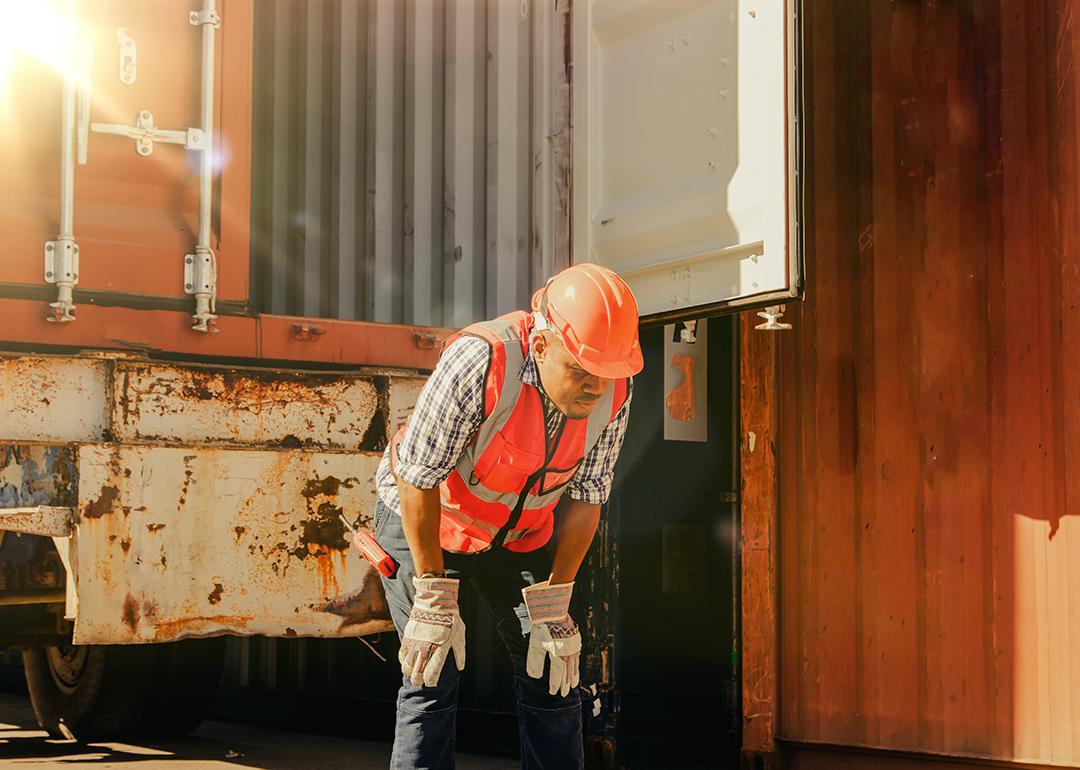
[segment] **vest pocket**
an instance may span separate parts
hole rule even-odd
[[[582,462],[581,459],[571,467],[566,469],[560,469],[550,468],[545,471],[538,484],[537,495],[545,495],[555,491],[569,483],[575,476]]]
[[[530,475],[540,468],[544,458],[539,454],[514,445],[507,441],[501,432],[497,432],[474,466],[473,475],[477,481],[489,489],[498,492],[520,492],[524,487]]]

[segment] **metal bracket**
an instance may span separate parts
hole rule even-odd
[[[50,304],[51,313],[46,320],[53,322],[70,322],[75,320],[75,308],[73,302],[73,287],[78,282],[79,264],[79,247],[73,239],[64,238],[44,243],[44,274],[46,282],[57,285],[59,289],[57,301]]]
[[[416,348],[422,350],[431,350],[436,348],[438,340],[435,335],[431,333],[413,332],[413,343]]]
[[[697,330],[696,328],[697,320],[688,320],[676,325],[676,330],[677,338],[673,341],[692,344],[697,342]]]
[[[159,129],[154,126],[152,113],[146,109],[137,114],[135,127],[113,124],[92,123],[90,129],[95,132],[126,137],[135,141],[136,151],[140,156],[147,157],[152,154],[154,142],[159,142],[183,145],[187,150],[204,150],[205,140],[203,129],[191,128],[181,131]]]
[[[118,28],[116,32],[116,38],[119,45],[119,80],[126,85],[134,84],[136,80],[136,46],[134,41],[127,33],[126,28]]]
[[[221,21],[219,14],[214,11],[201,10],[199,11],[191,11],[189,14],[189,22],[195,26],[200,26],[206,24],[210,24],[216,28],[220,27]]]
[[[765,322],[757,325],[754,329],[763,330],[790,330],[792,325],[779,320],[783,316],[786,306],[780,305],[766,307],[763,311],[757,313],[758,317],[765,319]]]
[[[218,332],[217,326],[212,323],[216,320],[215,288],[216,284],[216,257],[211,250],[196,246],[196,253],[185,255],[184,275],[185,293],[196,296],[196,311],[193,315],[194,323],[192,327],[195,331],[210,332]]]
[[[54,537],[69,537],[73,531],[74,509],[67,507],[45,506],[22,508],[0,508],[0,531],[8,531]]]
[[[314,324],[300,323],[292,325],[291,335],[294,340],[299,341],[308,342],[317,341],[319,337],[323,336],[326,331],[324,327]]]

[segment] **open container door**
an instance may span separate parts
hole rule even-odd
[[[573,104],[574,144],[573,261],[601,263],[619,272],[634,289],[643,318],[654,320],[705,316],[729,308],[778,305],[801,296],[801,255],[798,216],[797,50],[796,18],[791,4],[764,0],[581,0],[575,4],[573,27],[574,89]]]

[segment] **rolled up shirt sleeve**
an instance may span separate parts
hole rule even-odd
[[[634,383],[630,380],[627,394],[627,399],[611,423],[602,431],[596,444],[584,459],[575,476],[567,488],[567,494],[573,499],[592,504],[604,504],[610,496],[614,478],[614,468],[623,444],[628,423]]]
[[[420,394],[401,440],[397,446],[395,472],[398,478],[420,489],[433,489],[449,476],[471,437],[483,420],[485,383],[491,354],[489,343],[476,337],[463,336],[447,347]]]

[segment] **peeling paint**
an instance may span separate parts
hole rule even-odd
[[[355,448],[358,437],[366,435],[379,410],[380,395],[376,377],[354,373],[330,373],[193,366],[176,366],[160,363],[118,363],[114,399],[117,409],[118,439],[130,442],[261,445],[286,449]]]
[[[122,620],[125,626],[131,631],[135,631],[139,618],[139,614],[138,603],[129,593],[124,601],[122,613]]]
[[[74,446],[66,445],[36,445],[0,444],[0,507],[35,507],[43,505],[74,507],[77,497],[75,485],[77,477]]]
[[[108,430],[109,399],[107,395],[108,362],[71,357],[21,355],[16,357],[0,357],[0,414],[4,415],[3,431],[5,440],[66,443],[103,441],[107,438]]]
[[[380,458],[376,453],[316,453],[214,448],[85,445],[79,448],[80,488],[95,494],[110,486],[118,491],[108,508],[142,510],[142,515],[82,517],[77,524],[75,565],[80,608],[75,627],[76,643],[134,643],[222,633],[281,635],[288,626],[299,636],[352,636],[391,629],[381,593],[372,594],[364,580],[373,570],[348,545],[338,511],[368,526],[374,507],[374,474]],[[123,585],[134,601],[126,614],[114,586]],[[332,609],[321,609],[337,597]]]
[[[109,485],[102,488],[99,496],[94,500],[86,504],[82,511],[82,515],[87,518],[92,519],[100,518],[103,515],[112,513],[119,495],[118,487]]]

